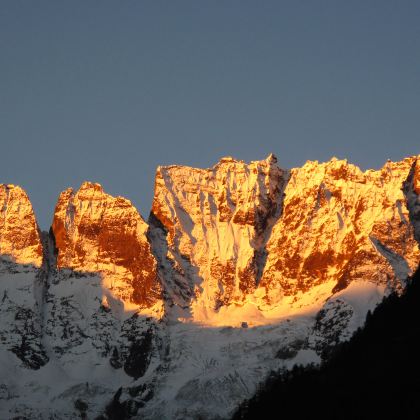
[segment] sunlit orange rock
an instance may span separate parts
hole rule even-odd
[[[413,185],[415,193],[419,195],[420,195],[420,156],[418,156],[416,160],[416,163],[414,173],[414,181]]]
[[[42,263],[42,247],[38,227],[33,210],[32,206],[25,191],[19,186],[0,184],[0,255],[11,257],[14,262],[21,264],[32,264],[39,267]]]
[[[84,182],[78,191],[74,191],[70,188],[61,193],[56,206],[52,227],[58,252],[57,261],[57,267],[61,269],[68,268],[83,272],[101,273],[104,278],[104,285],[116,295],[126,301],[130,301],[143,307],[150,307],[160,300],[160,285],[156,270],[156,261],[151,252],[150,246],[146,237],[148,226],[128,199],[120,197],[113,197],[105,193],[99,184]]]
[[[274,222],[281,208],[282,190],[288,175],[276,165],[277,159],[271,154],[266,160],[258,161],[247,164],[229,157],[223,159],[213,167],[208,169],[199,169],[174,165],[157,168],[152,214],[167,230],[168,251],[166,257],[177,271],[187,277],[193,290],[194,304],[211,310],[230,303],[243,300],[244,296],[255,290],[264,258],[264,247],[270,227]]]
[[[194,290],[192,301],[193,312],[216,310],[223,306],[248,302],[266,309],[279,303],[284,297],[301,295],[322,284],[329,284],[331,292],[340,290],[355,280],[368,280],[397,289],[420,262],[420,255],[402,186],[409,177],[417,158],[411,157],[399,162],[388,161],[380,170],[363,171],[344,160],[333,159],[327,163],[308,162],[301,168],[284,171],[277,166],[275,157],[271,156],[265,160],[248,164],[225,157],[211,169],[199,169],[177,166],[158,167],[152,213],[166,229],[168,247],[165,257],[180,276],[187,277]],[[419,166],[417,162],[413,189],[418,188]]]
[[[335,284],[334,291],[345,287],[353,280],[368,280],[392,286],[403,280],[419,265],[420,255],[402,188],[409,175],[416,158],[407,158],[400,162],[387,162],[382,169],[363,172],[357,167],[344,160],[333,159],[326,163],[308,162],[301,168],[293,169],[285,193],[283,213],[275,225],[267,245],[268,256],[260,287],[265,289],[264,297],[268,303],[277,302],[281,297],[308,291],[314,286],[327,282]]]
[[[411,157],[398,162],[388,161],[381,169],[364,171],[344,160],[333,159],[327,163],[308,162],[302,167],[288,171],[278,168],[276,156],[270,155],[267,159],[248,163],[225,157],[211,169],[198,169],[175,165],[159,167],[157,171],[150,229],[128,199],[107,195],[100,185],[86,182],[76,191],[69,189],[61,193],[55,211],[52,229],[57,244],[57,268],[102,274],[102,286],[124,301],[146,308],[164,300],[169,308],[175,303],[193,314],[196,319],[227,306],[242,306],[249,303],[260,310],[271,308],[287,297],[298,297],[318,286],[337,292],[355,280],[367,280],[394,288],[408,276],[420,261],[420,253],[415,237],[420,238],[420,158]],[[30,263],[40,266],[42,262],[42,248],[38,229],[30,202],[22,188],[7,185],[0,185],[0,254],[9,256],[19,263]],[[152,239],[153,247],[149,244],[148,237]]]

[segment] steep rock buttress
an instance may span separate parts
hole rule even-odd
[[[61,269],[68,268],[81,272],[102,273],[104,286],[113,292],[115,296],[125,301],[130,302],[145,308],[149,308],[160,301],[161,290],[156,268],[156,263],[146,236],[148,226],[128,199],[121,197],[113,197],[105,193],[99,184],[84,182],[77,192],[70,188],[61,193],[56,206],[52,227],[58,254],[57,259],[57,267]]]
[[[157,171],[151,221],[163,228],[167,234],[167,248],[165,257],[174,269],[175,275],[181,275],[187,279],[194,304],[211,311],[240,300],[256,289],[264,257],[264,247],[267,237],[267,232],[281,210],[281,200],[287,174],[276,165],[276,158],[271,154],[266,160],[248,163],[230,158],[224,158],[211,169],[199,169],[180,166],[159,167]],[[171,284],[172,278],[165,278],[166,284]]]
[[[198,169],[179,166],[158,167],[151,220],[167,234],[163,259],[173,269],[165,274],[165,284],[175,289],[170,278],[187,278],[192,291],[191,296],[193,311],[202,308],[212,311],[231,304],[240,305],[249,300],[260,308],[267,309],[278,304],[287,296],[301,296],[317,286],[327,285],[330,293],[339,291],[355,280],[368,280],[392,289],[400,287],[418,264],[420,255],[413,222],[418,216],[416,200],[420,185],[420,164],[415,156],[399,162],[387,162],[382,169],[362,172],[359,168],[342,160],[333,159],[327,163],[308,162],[301,168],[292,169],[290,173],[278,168],[275,157],[271,156],[266,160],[248,164],[226,157],[211,169]],[[412,206],[402,188],[411,174],[411,184]]]
[[[40,268],[42,261],[42,247],[38,227],[33,210],[32,206],[26,193],[21,187],[13,185],[0,184],[0,255],[5,256],[9,256],[15,263],[22,264],[32,264]]]
[[[420,256],[403,189],[403,185],[417,159],[413,157],[399,162],[387,162],[382,169],[363,172],[357,167],[344,160],[333,159],[326,163],[308,162],[301,168],[293,169],[285,193],[283,214],[274,227],[267,246],[268,258],[261,283],[264,293],[260,291],[268,303],[278,301],[281,297],[309,291],[313,287],[326,282],[333,282],[335,291],[342,289],[355,280],[368,280],[395,288],[409,276],[418,265]]]

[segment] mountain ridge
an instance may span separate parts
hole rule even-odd
[[[64,413],[68,418],[104,416],[112,419],[109,407],[117,407],[128,418],[228,418],[245,398],[249,398],[271,370],[289,369],[296,363],[319,363],[336,345],[349,339],[354,331],[363,325],[367,312],[393,291],[401,293],[420,259],[420,201],[418,191],[420,180],[420,156],[414,156],[398,162],[388,162],[379,170],[362,171],[345,160],[332,159],[324,163],[308,161],[302,168],[281,169],[274,154],[264,160],[247,163],[227,157],[209,169],[199,169],[176,165],[158,167],[152,209],[147,223],[128,199],[108,195],[98,183],[84,182],[78,190],[65,189],[58,198],[50,233],[40,233],[29,198],[20,187],[0,186],[0,343],[1,376],[0,399],[3,403],[2,417],[24,415],[43,418]]]

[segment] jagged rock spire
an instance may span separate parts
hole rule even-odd
[[[85,181],[77,192],[70,188],[61,193],[56,206],[52,227],[58,252],[57,264],[58,268],[68,268],[85,272],[98,272],[103,274],[107,287],[112,288],[115,293],[124,300],[129,300],[142,306],[150,307],[160,299],[160,287],[156,270],[156,262],[146,236],[148,226],[130,201],[122,197],[114,197],[105,193],[100,184]]]
[[[9,257],[18,264],[33,264],[36,266],[41,266],[42,260],[42,247],[37,224],[32,206],[26,193],[21,187],[9,184],[0,184],[0,255]]]

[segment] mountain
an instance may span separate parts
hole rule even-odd
[[[226,307],[236,302],[242,303],[256,290],[262,272],[268,233],[281,211],[283,190],[287,180],[288,174],[277,166],[275,157],[271,155],[265,160],[247,164],[229,157],[222,160],[211,169],[198,169],[179,166],[159,167],[156,174],[155,193],[152,207],[151,220],[155,235],[153,235],[156,252],[164,268],[162,278],[168,281],[165,288],[171,291],[170,295],[177,298],[175,303],[182,308],[186,306],[192,315],[186,314],[196,320],[211,322],[207,317],[217,314],[221,307]],[[172,279],[179,280],[172,283]]]
[[[0,255],[9,257],[17,263],[30,264],[40,268],[42,261],[42,246],[39,231],[32,207],[28,197],[24,190],[18,186],[0,184]]]
[[[357,331],[350,341],[338,346],[327,362],[319,369],[313,366],[295,366],[292,370],[279,375],[274,374],[250,401],[243,403],[233,419],[277,419],[281,411],[281,417],[299,419],[315,418],[332,419],[416,419],[420,410],[420,360],[418,356],[418,345],[420,334],[420,268],[410,280],[404,295],[400,296],[393,292],[374,310],[373,314],[369,312],[364,328]],[[385,400],[384,395],[390,395]]]
[[[157,275],[156,260],[152,254],[150,245],[146,237],[148,226],[129,200],[122,197],[113,197],[105,193],[99,184],[85,182],[76,193],[70,188],[60,194],[54,214],[52,228],[57,254],[56,266],[60,270],[67,268],[78,271],[102,274],[103,278],[104,290],[109,290],[123,302],[131,302],[143,308],[150,308],[160,300],[161,290]]]
[[[296,363],[307,364],[329,359],[337,345],[349,339],[385,295],[402,293],[420,260],[420,157],[413,156],[398,162],[388,162],[379,170],[363,171],[344,160],[333,159],[327,163],[308,162],[302,167],[289,170],[280,168],[274,155],[248,164],[227,156],[209,170],[174,165],[157,168],[154,199],[147,223],[127,198],[109,196],[99,184],[84,182],[77,192],[70,188],[59,194],[50,231],[40,233],[29,199],[20,186],[0,185],[0,418],[172,418],[228,418],[244,400],[250,398],[271,373],[291,369]]]

